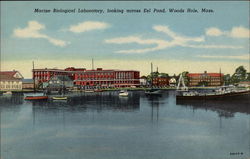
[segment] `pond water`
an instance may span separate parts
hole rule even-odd
[[[25,101],[21,95],[3,96],[0,97],[1,151],[1,159],[169,159],[246,159],[250,157],[250,106],[249,98],[233,101],[186,102],[176,102],[175,95],[175,91],[164,91],[162,96],[151,97],[145,96],[144,92],[140,91],[130,91],[128,97],[119,97],[116,91],[109,92],[85,93],[71,94],[67,101]]]

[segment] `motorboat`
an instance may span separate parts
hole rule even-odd
[[[93,93],[95,91],[93,90],[84,90],[85,93]]]
[[[161,95],[161,90],[152,88],[145,91],[146,96],[147,95]]]
[[[126,90],[122,90],[119,92],[119,96],[126,97],[129,95],[128,91]]]

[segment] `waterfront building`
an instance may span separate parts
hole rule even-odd
[[[136,86],[136,87],[140,85],[139,76],[140,78],[140,73],[139,71],[129,70],[112,70],[114,69],[105,70],[101,68],[94,69],[90,70],[88,70],[84,68],[78,68],[70,67],[63,70],[61,69],[34,69],[33,72],[33,77],[38,85],[41,83],[49,81],[53,76],[64,75],[65,75],[72,79],[75,86],[87,86],[108,87],[132,87]]]
[[[169,77],[155,77],[155,79],[154,77],[152,81],[153,85],[153,86],[160,87],[165,87],[169,86]]]
[[[187,75],[189,82],[188,81],[188,86],[215,86],[219,86],[223,85],[223,76],[225,76],[221,73],[207,73],[206,71],[203,73],[188,73]]]
[[[17,71],[13,70],[14,71],[1,71],[0,74],[0,90],[3,91],[15,91],[22,90],[22,82],[23,76],[19,73],[21,72]]]
[[[22,82],[22,89],[34,89],[34,83],[32,79],[23,79]]]

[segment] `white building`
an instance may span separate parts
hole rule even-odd
[[[23,77],[20,73],[20,72],[14,70],[12,71],[4,71],[0,72],[0,90],[3,91],[11,91],[22,90],[22,81]]]
[[[140,80],[140,86],[144,86],[143,87],[147,85],[147,79],[145,77],[141,77]]]
[[[176,86],[176,81],[177,83],[176,78],[172,77],[169,81],[169,86],[174,87]]]

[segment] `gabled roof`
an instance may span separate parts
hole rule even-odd
[[[0,74],[0,80],[19,80],[23,78],[21,74],[17,71],[1,71]],[[19,76],[20,77],[15,77],[15,75]]]

